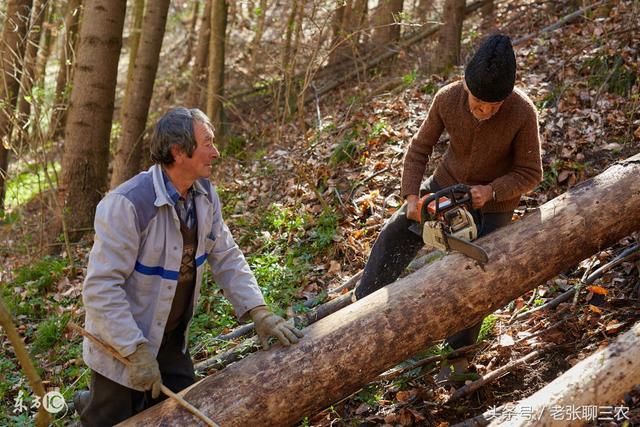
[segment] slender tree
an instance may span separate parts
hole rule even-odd
[[[268,7],[268,3],[267,0],[260,0],[259,7],[255,12],[257,19],[255,32],[249,48],[250,61],[249,66],[249,74],[252,79],[256,76],[256,65],[260,43],[264,33],[266,20],[266,15]]]
[[[41,42],[41,46],[38,53],[37,66],[35,85],[39,87],[43,86],[46,69],[53,45],[55,41],[57,32],[53,30],[58,26],[56,22],[58,6],[57,2],[53,1],[48,1],[46,9],[46,15],[44,19],[43,30],[43,38]]]
[[[20,82],[22,66],[32,6],[32,0],[9,0],[7,7],[7,13],[3,28],[0,49],[0,210],[4,209],[5,187],[9,158],[9,152],[5,146],[5,142],[10,138]]]
[[[129,61],[127,71],[127,77],[123,102],[122,105],[127,105],[127,97],[130,93],[133,82],[134,71],[136,62],[137,54],[140,43],[145,7],[145,0],[135,0],[133,14],[133,19],[131,25],[129,40]]]
[[[42,35],[42,29],[47,7],[46,0],[35,0],[33,7],[30,26],[28,31],[27,42],[24,57],[20,88],[20,95],[18,101],[17,121],[18,133],[17,138],[21,146],[26,142],[28,134],[28,125],[33,97],[32,90],[36,76],[36,69],[38,57],[38,51],[41,43]]]
[[[225,39],[227,19],[227,9],[228,5],[226,0],[213,0],[211,11],[211,24],[209,64],[209,76],[207,88],[207,114],[220,134],[221,128],[223,109],[222,99],[224,86],[225,43]]]
[[[64,128],[67,110],[68,92],[69,92],[67,83],[72,80],[74,57],[76,47],[79,21],[82,12],[81,10],[82,0],[69,0],[65,14],[65,33],[63,42],[60,51],[60,62],[56,80],[56,86],[54,98],[54,106],[51,115],[49,130],[49,134],[53,137],[60,136]]]
[[[211,24],[211,16],[212,0],[207,0],[199,31],[195,62],[191,75],[191,79],[187,95],[186,101],[187,107],[194,107],[203,108],[203,101],[207,86],[207,68],[208,64]]]
[[[65,128],[65,144],[62,162],[62,184],[59,188],[59,194],[63,202],[65,217],[71,232],[70,237],[76,240],[84,230],[90,229],[97,204],[107,189],[107,170],[109,151],[109,140],[112,123],[118,63],[122,42],[122,32],[125,18],[126,0],[86,0],[74,72],[69,111]]]
[[[128,87],[129,93],[125,94],[126,103],[123,110],[122,133],[115,157],[115,164],[111,181],[112,188],[127,180],[139,171],[142,154],[142,139],[145,128],[159,61],[160,52],[165,31],[166,23],[170,0],[156,0],[148,2],[143,23],[139,49],[134,68],[131,83]]]
[[[464,18],[465,0],[445,0],[443,8],[443,16],[444,26],[439,30],[437,53],[433,62],[435,67],[434,71],[441,71],[460,63],[460,48],[462,28]]]
[[[193,46],[197,38],[196,35],[196,28],[198,20],[199,14],[199,10],[200,2],[196,0],[193,3],[193,7],[187,39],[187,43],[185,47],[185,55],[182,63],[180,67],[183,71],[191,61],[193,56]]]

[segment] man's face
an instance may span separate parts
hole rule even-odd
[[[487,120],[497,113],[502,105],[504,101],[494,102],[486,102],[481,100],[477,98],[470,92],[465,83],[464,87],[468,97],[468,102],[470,111],[476,119],[482,121]]]
[[[187,178],[195,180],[201,178],[207,178],[211,176],[213,166],[212,162],[219,157],[219,153],[214,144],[215,138],[211,129],[207,126],[194,120],[194,128],[196,147],[190,158],[183,152],[179,153],[180,161],[175,163],[180,164],[182,170]]]

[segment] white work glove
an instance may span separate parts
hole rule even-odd
[[[269,349],[268,337],[275,336],[285,347],[299,342],[299,338],[303,338],[303,333],[294,326],[290,325],[281,317],[271,312],[264,304],[249,311],[254,323],[256,332],[261,342],[263,349]]]

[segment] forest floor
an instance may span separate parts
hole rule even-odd
[[[403,155],[410,137],[417,131],[438,88],[460,77],[457,69],[448,78],[424,74],[416,64],[416,58],[425,58],[424,46],[414,46],[401,51],[392,66],[335,91],[311,107],[304,119],[310,129],[303,133],[295,120],[278,127],[269,111],[245,112],[239,138],[230,139],[213,176],[224,204],[225,218],[264,290],[267,301],[280,313],[290,315],[308,310],[311,302],[324,302],[339,296],[342,292],[331,292],[361,270],[382,224],[400,207],[399,189]],[[317,414],[308,414],[301,426],[358,425],[452,425],[530,395],[640,321],[640,260],[633,254],[579,291],[575,305],[571,300],[551,310],[541,310],[524,319],[515,317],[556,298],[639,241],[635,234],[598,253],[534,289],[485,319],[478,346],[468,351],[469,369],[458,381],[440,382],[435,378],[443,363],[438,361],[412,368],[412,364],[436,353],[445,356],[451,351],[438,343],[396,368],[404,370],[390,379],[371,382],[356,393]],[[559,8],[556,14],[545,13],[544,4],[524,0],[499,3],[498,19],[502,30],[516,39],[531,33],[535,37],[517,46],[518,84],[538,106],[543,147],[544,182],[526,196],[514,215],[515,219],[619,161],[640,152],[640,82],[637,78],[640,64],[640,6],[637,1],[612,2],[551,33],[539,33],[571,10]],[[58,387],[68,400],[77,389],[85,388],[89,374],[81,359],[80,338],[63,328],[68,320],[82,324],[83,313],[79,295],[90,241],[73,248],[79,274],[72,276],[66,256],[39,257],[31,248],[37,244],[43,206],[34,202],[21,210],[21,217],[1,227],[2,292],[39,367],[47,387]],[[199,362],[236,346],[243,338],[223,342],[216,337],[237,327],[231,306],[224,302],[218,289],[208,279],[192,328],[192,356]],[[30,425],[30,411],[16,411],[15,403],[22,394],[28,407],[30,393],[4,335],[0,352],[0,420],[7,419],[7,425]],[[541,355],[464,398],[447,402],[454,391],[461,385],[525,355],[542,344],[548,349]],[[591,421],[590,425],[640,425],[640,389],[611,404],[628,410],[619,419]],[[465,28],[466,49],[477,33],[473,19]],[[440,143],[429,164],[430,173],[447,146]],[[57,420],[60,425],[72,424],[77,419],[70,413]]]

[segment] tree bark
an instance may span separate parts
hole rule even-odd
[[[464,20],[465,0],[445,0],[443,10],[443,20],[444,24],[439,33],[438,42],[437,53],[434,58],[434,71],[440,72],[460,63],[460,48],[463,20]]]
[[[86,0],[74,73],[70,104],[65,131],[65,144],[62,162],[62,185],[58,188],[71,237],[74,241],[83,232],[91,229],[96,206],[107,189],[107,167],[109,159],[109,146],[115,94],[118,61],[122,44],[122,32],[125,18],[126,0]]]
[[[381,46],[398,41],[401,35],[400,16],[403,10],[403,0],[388,0],[384,2],[381,2],[375,14],[374,25],[373,40],[374,46]]]
[[[69,0],[65,14],[65,33],[60,52],[60,63],[56,80],[56,86],[54,98],[54,103],[49,128],[49,133],[53,139],[62,133],[64,129],[66,118],[69,87],[67,83],[72,80],[73,65],[75,61],[75,54],[77,39],[78,27],[80,20],[82,0]]]
[[[115,156],[115,162],[111,182],[111,188],[114,188],[139,172],[141,166],[142,150],[142,140],[145,128],[159,61],[160,52],[164,35],[170,0],[157,0],[148,2],[142,28],[139,52],[136,57],[131,83],[126,85],[129,92],[125,95],[126,103],[123,108],[122,121],[122,135]]]
[[[207,114],[220,137],[222,136],[222,131],[221,127],[223,110],[222,100],[224,85],[225,46],[227,17],[227,0],[212,0],[211,17],[211,30],[209,46],[209,75],[207,89]]]
[[[287,348],[276,345],[272,350],[251,355],[181,392],[186,399],[216,422],[226,427],[252,425],[292,425],[306,415],[312,415],[356,391],[385,370],[425,348],[431,343],[478,322],[486,315],[591,255],[635,231],[640,227],[640,187],[640,154],[614,165],[600,175],[573,188],[568,192],[550,201],[528,216],[476,241],[489,255],[489,263],[482,267],[462,254],[452,253],[306,328],[305,336],[299,344]],[[185,425],[191,419],[172,402],[165,401],[124,422],[123,426]]]
[[[637,323],[628,331],[617,338],[612,344],[581,361],[562,375],[531,396],[519,402],[513,411],[509,411],[509,418],[497,418],[489,426],[563,426],[580,426],[591,420],[579,419],[569,419],[569,417],[554,417],[550,407],[555,406],[562,408],[579,408],[587,406],[597,406],[616,405],[623,397],[625,393],[631,391],[634,386],[640,383],[640,323]],[[527,408],[528,418],[520,408]]]
[[[5,140],[9,139],[12,131],[14,115],[19,89],[22,66],[32,5],[32,0],[10,0],[7,6],[7,12],[0,42],[0,211],[4,210],[5,189],[5,183],[9,160],[9,152],[5,146]]]
[[[31,113],[31,103],[33,102],[32,89],[34,85],[36,77],[36,69],[38,57],[38,52],[41,42],[43,33],[42,29],[47,7],[47,0],[35,0],[31,16],[31,21],[27,38],[27,43],[24,56],[23,69],[20,86],[20,95],[18,100],[17,117],[18,134],[17,136],[20,146],[24,145],[28,139],[29,130],[28,127],[29,118]]]
[[[207,0],[200,27],[197,46],[195,63],[192,72],[191,79],[187,95],[186,104],[188,108],[198,108],[203,109],[204,102],[203,101],[207,86],[207,69],[209,54],[209,48],[211,25],[211,9],[213,0]]]

